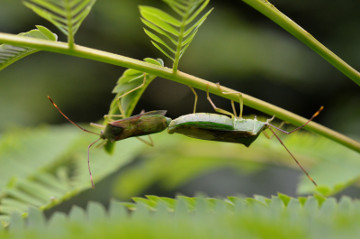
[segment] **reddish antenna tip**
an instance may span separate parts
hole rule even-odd
[[[317,112],[314,112],[316,113],[312,116],[310,121],[314,118],[320,114],[320,113],[324,108],[324,106],[321,106]]]
[[[52,97],[48,96],[47,97],[53,105],[54,104],[55,104],[51,98]]]
[[[50,101],[53,105],[59,112],[62,116],[75,126],[82,130],[82,131],[97,135],[101,135],[98,133],[96,133],[83,128],[76,123],[72,121],[69,117],[66,116],[54,102],[50,97],[51,96],[47,96]]]

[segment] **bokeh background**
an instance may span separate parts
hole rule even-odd
[[[316,120],[320,123],[353,138],[360,139],[360,96],[358,86],[323,59],[271,21],[241,1],[213,0],[208,5],[214,9],[181,60],[179,69],[183,71],[246,93],[306,117],[310,117],[322,104],[326,108]],[[31,127],[46,124],[68,124],[65,120],[57,114],[47,100],[46,95],[52,96],[67,115],[77,122],[93,122],[99,120],[107,111],[113,96],[111,92],[117,80],[125,69],[120,67],[73,57],[41,52],[25,58],[0,72],[0,134],[18,126]],[[150,41],[143,31],[137,5],[149,5],[168,8],[163,2],[158,0],[98,0],[93,9],[82,25],[76,36],[77,44],[112,52],[139,59],[147,57],[162,58],[167,66],[171,66],[169,61],[151,45]],[[272,0],[274,5],[305,29],[326,46],[356,69],[360,69],[360,1],[356,0],[306,0],[300,1]],[[261,193],[267,197],[277,191],[295,195],[295,187],[300,171],[280,168],[274,166],[259,174],[245,176],[224,168],[199,177],[190,183],[169,191],[160,190],[156,185],[151,185],[141,194],[153,194],[171,196],[178,192],[191,196],[198,191],[214,196],[241,194],[250,196],[255,193]],[[193,105],[193,96],[188,87],[166,80],[157,78],[146,91],[135,111],[162,109],[168,109],[168,116],[172,118],[191,112]],[[28,31],[38,24],[45,26],[58,34],[61,41],[66,41],[65,37],[51,24],[42,19],[22,5],[21,1],[1,0],[0,7],[0,32],[17,33]],[[203,92],[199,92],[200,101],[197,111],[212,112]],[[103,197],[111,197],[111,192],[107,188],[112,176],[98,185],[104,189]],[[85,192],[78,200],[97,200],[99,193]],[[214,97],[218,106],[230,110],[229,101]],[[249,108],[245,108],[245,114],[262,114]],[[261,176],[269,179],[265,186]]]

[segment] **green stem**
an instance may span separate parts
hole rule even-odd
[[[360,86],[360,73],[349,65],[317,40],[309,33],[284,14],[277,9],[276,7],[266,0],[242,0],[246,3],[257,10],[287,31],[316,52],[336,68]]]
[[[177,43],[178,43],[177,46],[176,53],[174,59],[175,59],[173,65],[173,72],[176,73],[178,69],[178,66],[181,54],[182,45],[183,41],[183,37],[186,25],[186,22],[188,18],[188,14],[182,16],[182,19],[180,27],[179,36]],[[191,7],[192,5],[189,1],[188,4],[187,8]],[[184,11],[187,12],[189,11]]]
[[[66,16],[67,26],[69,30],[68,33],[68,44],[69,48],[73,48],[75,43],[74,40],[74,36],[72,20],[73,16],[69,15],[71,14],[66,14]],[[66,13],[72,12],[71,11],[71,7],[69,1],[65,1],[65,9]]]
[[[178,71],[174,74],[171,68],[162,67],[142,61],[103,51],[75,45],[73,49],[69,49],[67,43],[57,42],[9,34],[4,33],[0,33],[0,42],[17,46],[30,47],[37,49],[80,57],[93,60],[133,69],[153,74],[163,78],[167,79],[205,91],[209,84],[209,91],[224,98],[230,99],[235,101],[239,100],[237,96],[233,94],[224,94],[221,92],[238,92],[223,86],[221,91],[215,84],[200,78]],[[274,115],[278,118],[298,126],[306,122],[306,119],[283,109],[243,93],[242,92],[244,104],[250,107],[270,115]],[[306,129],[319,134],[358,152],[360,152],[360,143],[339,133],[314,122],[312,122],[306,126]]]

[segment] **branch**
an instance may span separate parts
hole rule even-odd
[[[309,47],[317,53],[331,64],[341,72],[352,80],[360,86],[360,73],[349,65],[339,57],[327,48],[317,40],[309,33],[280,11],[276,7],[266,0],[242,0],[246,3],[257,10],[287,31]]]

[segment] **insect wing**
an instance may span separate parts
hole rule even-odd
[[[115,127],[120,127],[125,128],[130,122],[134,122],[138,120],[143,116],[157,115],[161,115],[163,116],[168,112],[165,110],[155,110],[157,111],[152,111],[146,112],[131,116],[131,117],[126,118],[118,120],[111,122],[109,122],[109,124]]]
[[[167,110],[157,110],[153,111],[146,112],[139,114],[140,115],[160,115],[165,116],[165,115],[167,112]]]

